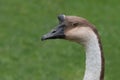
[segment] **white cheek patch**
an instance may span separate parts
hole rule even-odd
[[[89,41],[90,37],[90,34],[94,32],[88,27],[74,27],[76,28],[69,29],[65,31],[65,36],[66,34],[67,39],[71,39],[75,41],[73,42],[78,42],[83,44],[88,41]]]

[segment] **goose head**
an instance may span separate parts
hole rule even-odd
[[[58,17],[59,23],[57,27],[56,27],[48,33],[44,35],[43,35],[41,39],[43,40],[54,39],[63,39],[75,42],[82,44],[83,44],[83,45],[86,49],[86,69],[85,73],[84,80],[103,80],[104,78],[104,59],[103,55],[102,48],[98,33],[96,28],[90,23],[85,19],[81,17],[74,16],[70,16],[60,15]]]
[[[53,29],[48,33],[42,36],[41,40],[56,39],[64,39],[72,41],[79,43],[82,43],[83,44],[89,41],[91,36],[95,33],[93,32],[97,32],[96,31],[95,27],[91,24],[85,19],[81,17],[74,16],[70,16],[60,15],[58,17],[59,22],[58,26]]]

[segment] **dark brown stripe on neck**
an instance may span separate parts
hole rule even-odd
[[[98,36],[98,40],[101,52],[101,60],[102,64],[101,62],[102,67],[101,65],[101,71],[100,80],[104,80],[104,68],[105,64],[104,66],[105,63],[103,51],[102,44],[100,40],[99,34]]]

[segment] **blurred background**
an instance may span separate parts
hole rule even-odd
[[[87,19],[96,26],[99,31],[100,35],[101,35],[104,52],[106,62],[105,66],[105,80],[119,80],[120,74],[120,36],[120,1],[118,0],[0,0],[0,80],[82,80],[83,78],[85,68],[85,59],[84,48],[75,43],[63,40],[54,40],[46,41],[42,42],[40,39],[41,36],[49,31],[58,24],[57,16],[60,14],[72,15],[81,16]]]

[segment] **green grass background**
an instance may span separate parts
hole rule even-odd
[[[101,36],[103,45],[105,58],[106,62],[105,67],[106,65],[105,76],[105,80],[119,80],[120,76],[120,0],[0,0],[0,80],[82,80],[84,74],[85,60],[85,56],[83,47],[78,45],[79,44],[69,42],[64,40],[52,40],[43,42],[39,39],[43,34],[49,31],[54,27],[56,26],[58,22],[56,17],[60,14],[73,15],[81,16],[86,18],[97,27]]]

